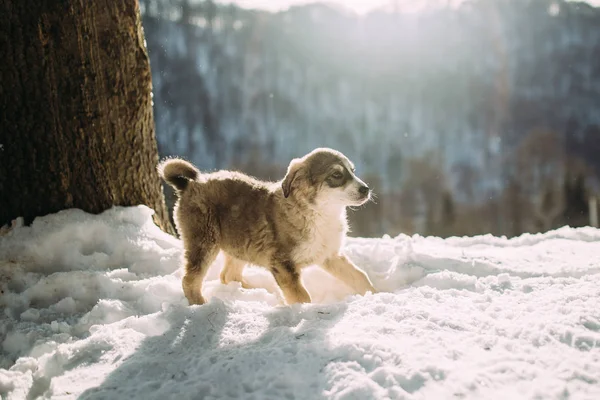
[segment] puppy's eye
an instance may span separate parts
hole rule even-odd
[[[337,171],[335,172],[331,175],[332,177],[332,178],[336,179],[340,179],[344,176],[343,175],[341,172]]]

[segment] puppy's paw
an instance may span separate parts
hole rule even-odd
[[[365,294],[370,292],[372,294],[376,294],[380,292],[372,286],[371,287],[367,289]]]
[[[194,295],[187,298],[190,306],[195,305],[202,305],[206,302],[204,298],[201,294],[194,294]]]

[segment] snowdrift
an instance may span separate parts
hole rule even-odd
[[[306,270],[303,278],[315,304],[282,306],[272,277],[263,269],[251,267],[244,272],[250,282],[265,289],[244,290],[238,284],[222,285],[218,279],[222,256],[211,267],[205,285],[206,305],[189,307],[180,288],[182,243],[159,230],[152,222],[150,209],[142,207],[114,208],[96,217],[74,209],[36,219],[31,227],[16,226],[0,236],[1,331],[0,394],[3,399],[362,399],[545,398],[599,399],[600,391],[600,230],[564,228],[544,234],[526,235],[511,240],[489,236],[445,239],[401,236],[376,239],[348,239],[346,253],[368,273],[380,294],[355,296],[350,289],[317,267]]]

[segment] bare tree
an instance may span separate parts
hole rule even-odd
[[[156,210],[155,221],[164,230],[172,232],[156,167],[158,155],[153,122],[150,67],[142,29],[138,1],[4,0],[0,2],[0,102],[0,218],[0,225],[20,216],[28,223],[36,217],[68,208],[79,208],[92,213],[99,213],[114,205],[126,206],[144,204]]]
[[[532,203],[533,218],[534,226],[530,228],[530,231],[535,231],[546,232],[559,226],[559,217],[561,217],[564,212],[566,206],[565,201],[564,194],[559,184],[548,184],[544,191],[535,196]]]

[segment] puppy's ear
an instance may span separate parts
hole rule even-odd
[[[291,192],[292,188],[292,184],[297,177],[302,165],[300,159],[295,159],[290,162],[287,172],[282,182],[282,187],[284,198],[288,198]]]

